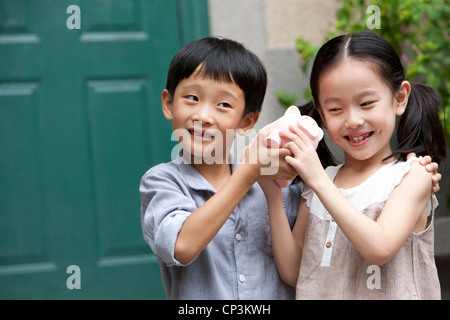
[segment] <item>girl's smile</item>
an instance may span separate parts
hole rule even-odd
[[[398,108],[398,104],[392,92],[380,77],[371,62],[364,62],[352,59],[345,59],[336,66],[322,75],[320,79],[319,101],[320,103],[319,110],[326,124],[331,139],[345,152],[346,162],[351,159],[360,160],[376,159],[380,161],[391,154],[390,140],[394,131],[397,115],[401,115],[403,111]]]
[[[373,134],[374,133],[372,130],[371,132],[361,133],[356,134],[352,134],[345,136],[345,139],[347,139],[349,144],[354,147],[358,147],[363,145],[368,142],[370,138]]]

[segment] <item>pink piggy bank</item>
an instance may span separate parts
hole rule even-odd
[[[286,139],[279,136],[279,131],[288,131],[290,126],[297,125],[308,137],[315,149],[324,135],[323,130],[319,127],[314,119],[308,116],[302,116],[297,106],[290,106],[282,117],[275,121],[265,126],[260,130],[267,130],[271,132],[265,140],[265,146],[272,148],[282,148],[289,140]],[[288,180],[274,180],[280,188],[284,188],[288,186],[289,182]]]

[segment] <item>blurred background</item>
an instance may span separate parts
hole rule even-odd
[[[161,115],[160,94],[165,86],[167,70],[172,57],[182,46],[195,39],[210,35],[227,37],[243,43],[260,57],[268,69],[269,87],[257,129],[282,115],[286,105],[307,102],[310,65],[318,46],[331,36],[376,26],[374,13],[366,10],[371,4],[380,8],[380,29],[372,29],[395,42],[411,78],[426,82],[439,89],[448,107],[450,54],[449,5],[448,0],[384,1],[342,0],[51,0],[0,0],[0,299],[166,299],[156,258],[143,239],[140,224],[139,181],[146,170],[159,163],[169,161],[174,143],[171,139],[171,124]],[[436,258],[444,299],[450,299],[450,198],[447,177],[448,163],[438,167],[443,176],[437,196],[440,202],[435,222],[435,239]],[[238,137],[234,149],[237,154],[250,137]],[[443,124],[448,120],[442,112]]]

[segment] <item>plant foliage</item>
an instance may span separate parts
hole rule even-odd
[[[450,120],[448,116],[450,112],[450,0],[342,0],[342,8],[336,12],[336,23],[332,29],[326,31],[324,42],[340,34],[351,33],[362,30],[368,30],[372,26],[367,22],[373,18],[374,12],[366,9],[375,4],[379,10],[379,26],[370,30],[384,36],[397,51],[405,68],[407,79],[428,84],[438,90],[443,100],[443,107],[441,116],[447,137],[450,137]],[[296,47],[301,57],[302,72],[306,73],[309,69],[319,48],[306,41],[302,37],[298,37]],[[281,104],[286,103],[286,96],[290,102],[293,96],[279,91],[277,95]],[[306,100],[312,99],[309,88],[302,94]]]

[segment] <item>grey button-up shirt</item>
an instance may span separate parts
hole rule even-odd
[[[169,299],[293,299],[295,295],[294,289],[283,282],[279,277],[273,257],[270,239],[270,232],[266,201],[263,193],[258,184],[253,186],[238,205],[215,237],[199,255],[189,265],[183,265],[174,258],[174,248],[177,236],[186,218],[215,194],[214,188],[189,164],[183,163],[179,157],[176,161],[158,165],[146,172],[140,182],[141,204],[141,221],[144,238],[158,258],[164,286]],[[300,196],[300,186],[294,185],[283,190],[286,210],[292,227],[297,215]],[[236,169],[237,164],[233,164],[232,171]]]

